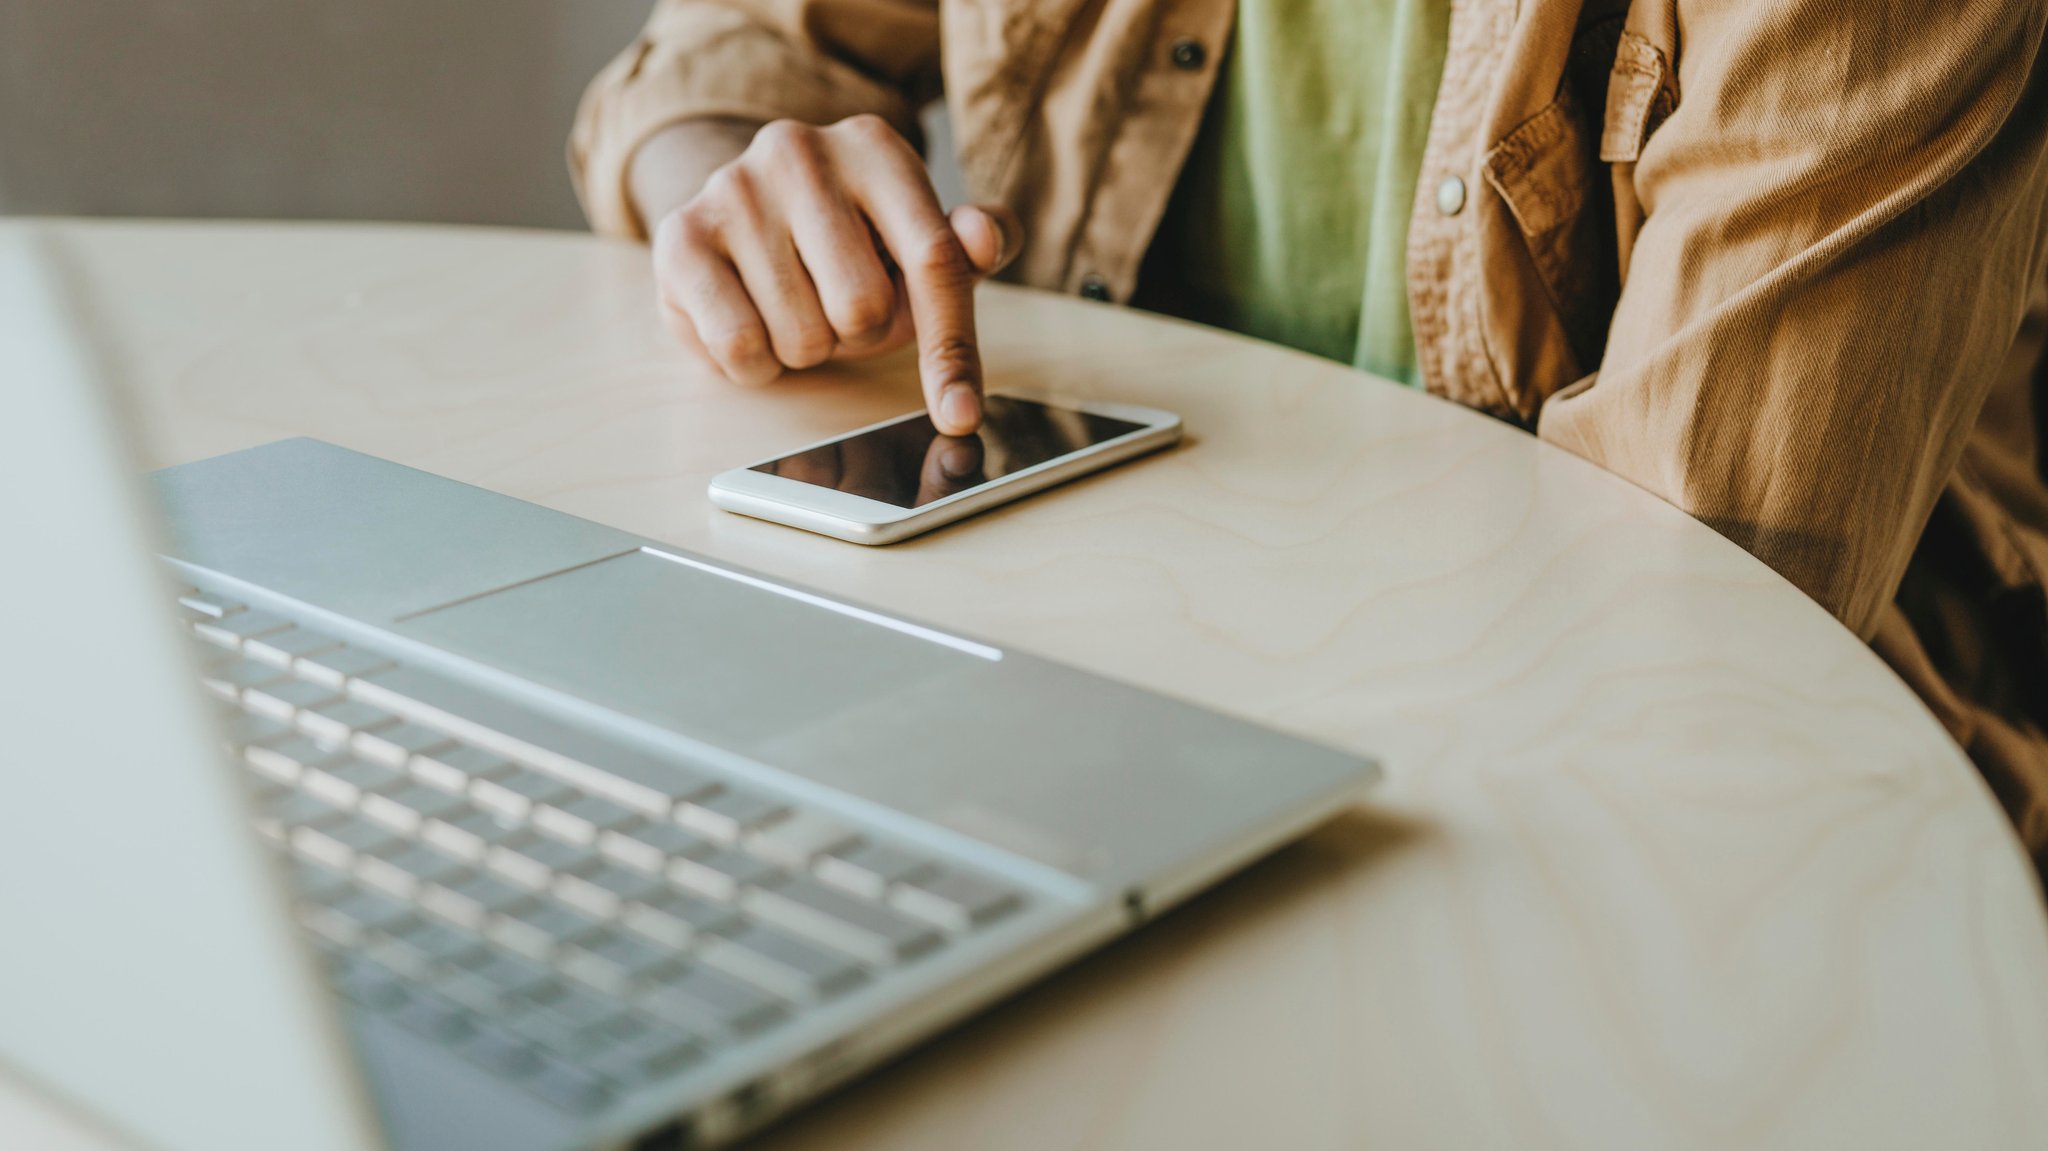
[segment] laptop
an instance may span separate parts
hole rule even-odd
[[[0,712],[8,794],[0,812],[0,1065],[141,1145],[181,1151],[552,1151],[720,1146],[748,1133],[1150,917],[1356,801],[1377,773],[1373,763],[957,632],[311,439],[286,440],[137,477],[118,392],[92,364],[57,240],[21,226],[0,229],[0,501],[9,545],[1,572]]]

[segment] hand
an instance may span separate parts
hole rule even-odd
[[[982,379],[972,295],[976,282],[1001,268],[1020,246],[1021,226],[1005,208],[965,206],[944,214],[920,159],[904,138],[877,116],[856,116],[825,128],[781,120],[762,126],[740,156],[716,170],[696,195],[659,220],[652,254],[664,314],[684,348],[735,382],[757,385],[831,359],[874,355],[916,339],[924,396],[934,424],[946,435],[968,435],[980,425]]]

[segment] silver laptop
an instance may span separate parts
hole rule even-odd
[[[743,1135],[1065,961],[1127,930],[1350,803],[1376,774],[1373,764],[986,642],[310,439],[276,443],[135,478],[116,405],[63,303],[62,249],[20,227],[0,231],[0,497],[7,548],[0,570],[0,728],[7,789],[0,810],[0,1059],[17,1075],[145,1145],[188,1151],[493,1151],[718,1145]]]

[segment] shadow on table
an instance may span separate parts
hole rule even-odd
[[[843,1146],[865,1135],[881,1147],[907,1116],[902,1112],[925,1105],[930,1092],[958,1084],[962,1068],[989,1067],[1012,1047],[1055,1047],[1075,1039],[1058,1033],[1122,998],[1138,995],[1164,972],[1179,970],[1300,910],[1304,903],[1328,897],[1397,850],[1414,846],[1431,833],[1428,824],[1361,808],[1344,813],[1301,840],[1283,848],[1141,928],[957,1026],[759,1136],[747,1145],[783,1149]],[[975,1123],[999,1122],[998,1117],[950,1111],[942,1118],[952,1140],[971,1140]],[[918,1136],[934,1136],[928,1119],[909,1119]],[[928,1138],[910,1140],[922,1147]]]

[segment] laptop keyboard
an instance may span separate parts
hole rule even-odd
[[[204,686],[227,705],[227,740],[257,780],[259,833],[292,856],[300,918],[328,957],[336,991],[572,1112],[598,1109],[620,1093],[676,1073],[713,1054],[763,1036],[847,992],[887,978],[1025,907],[1024,893],[993,878],[700,768],[676,766],[563,727],[542,737],[505,728],[543,723],[468,687],[295,625],[290,619],[195,590],[179,599],[199,646]]]

